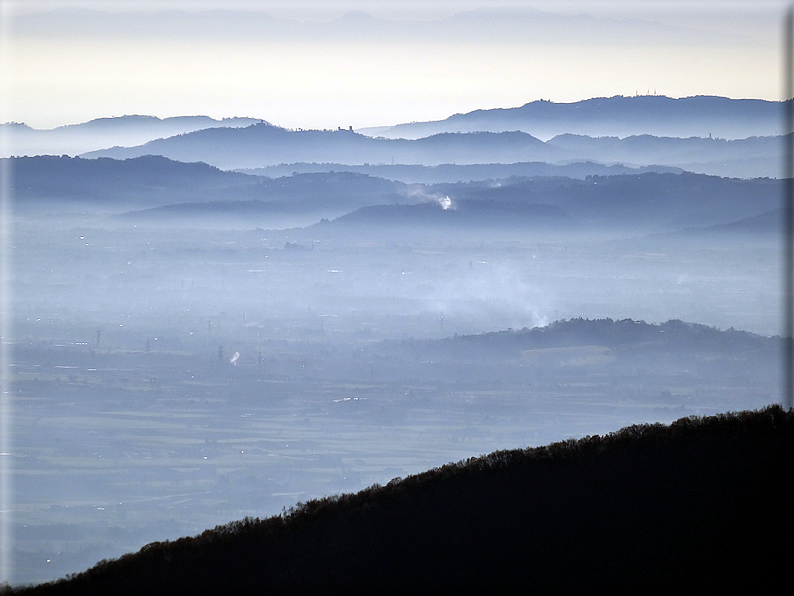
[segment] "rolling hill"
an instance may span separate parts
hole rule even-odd
[[[10,158],[14,172],[12,191],[18,209],[39,208],[45,203],[60,205],[88,205],[104,211],[123,211],[190,202],[194,203],[248,201],[282,202],[292,211],[331,204],[338,214],[369,204],[401,202],[407,194],[404,184],[349,172],[332,172],[298,175],[273,179],[220,170],[204,163],[186,163],[150,155],[121,160],[105,158],[92,159],[46,156]]]
[[[347,130],[289,130],[274,126],[260,124],[238,129],[209,129],[149,142],[137,147],[111,149],[86,153],[84,158],[107,157],[121,159],[150,154],[161,155],[179,161],[202,161],[224,169],[252,168],[296,162],[336,162],[353,164],[376,163],[405,163],[431,165],[447,163],[474,163],[559,160],[566,157],[565,153],[525,133],[506,133],[444,134],[413,141],[398,139],[375,139]]]
[[[413,352],[415,358],[439,361],[450,360],[492,358],[522,359],[537,351],[590,346],[603,346],[622,358],[632,358],[642,352],[644,358],[667,354],[690,362],[700,355],[705,359],[729,358],[735,362],[741,359],[765,360],[769,362],[772,371],[777,367],[776,356],[781,344],[780,338],[771,338],[733,329],[723,331],[704,325],[672,320],[657,325],[629,319],[621,320],[604,319],[592,320],[578,318],[569,320],[556,321],[546,326],[493,332],[476,335],[464,335],[438,340],[387,342],[370,349],[375,350]]]
[[[511,229],[523,226],[526,231],[539,229],[545,226],[550,230],[568,230],[583,234],[590,230],[642,233],[679,230],[687,227],[720,225],[759,215],[779,206],[782,189],[780,181],[767,179],[741,180],[694,174],[668,174],[646,173],[637,175],[595,176],[582,180],[561,177],[511,178],[498,181],[429,185],[414,196],[425,198],[423,206],[371,206],[326,224],[324,232],[344,228],[347,232],[355,225],[362,229],[390,226],[397,230],[411,226],[428,226],[432,221],[452,228],[454,224]],[[448,197],[449,209],[444,210],[439,203]]]
[[[226,172],[202,163],[181,163],[158,156],[143,156],[135,159],[123,160],[104,159],[90,160],[65,156],[37,156],[9,158],[13,174],[11,191],[17,207],[23,209],[28,205],[40,205],[44,202],[54,202],[62,205],[80,203],[106,210],[118,209],[120,205],[136,204],[141,205],[165,204],[180,200],[194,199],[220,188],[226,189],[257,183],[259,178],[233,172]]]
[[[221,214],[249,227],[272,227],[276,224],[248,221],[243,213],[289,213],[303,215],[303,225],[324,218],[342,218],[323,229],[397,225],[427,225],[437,223],[496,228],[538,224],[571,229],[584,225],[652,232],[728,224],[779,208],[782,189],[780,181],[768,179],[744,180],[694,174],[654,173],[588,177],[581,179],[562,177],[513,177],[469,183],[407,184],[350,171],[301,173],[274,179],[221,170],[203,163],[184,163],[153,155],[121,160],[39,156],[12,159],[14,174],[12,190],[18,210],[39,209],[44,205],[87,205],[105,212],[151,211],[131,215],[127,218],[175,220],[182,216],[216,218]],[[438,202],[448,197],[450,209],[443,214]],[[357,214],[351,213],[366,206],[367,210]]]

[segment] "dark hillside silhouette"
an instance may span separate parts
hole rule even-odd
[[[226,189],[259,183],[260,178],[232,172],[223,171],[203,163],[187,163],[177,162],[158,156],[149,155],[133,159],[123,160],[104,159],[90,160],[65,156],[46,156],[11,158],[10,165],[14,172],[12,192],[17,205],[22,206],[31,201],[51,200],[110,207],[130,201],[148,204],[162,202],[167,197],[172,203],[178,197],[193,197],[220,188]]]
[[[400,202],[405,184],[350,172],[308,173],[273,179],[225,171],[200,162],[184,163],[153,155],[122,160],[104,158],[90,159],[50,156],[13,158],[9,160],[14,170],[13,193],[17,207],[36,206],[42,202],[53,202],[59,204],[80,204],[111,209],[126,205],[150,206],[155,205],[176,205],[185,201],[227,201],[254,200],[289,204],[294,209],[329,204],[350,209],[379,202]]]
[[[514,177],[501,180],[498,186],[489,183],[453,184],[440,184],[429,186],[429,190],[448,195],[457,200],[472,198],[483,200],[519,200],[531,203],[545,203],[561,207],[573,216],[584,217],[603,225],[619,221],[623,224],[640,222],[658,227],[669,226],[678,228],[726,223],[757,215],[778,207],[782,196],[782,183],[777,180],[762,178],[747,180],[709,176],[687,172],[680,174],[649,172],[635,175],[589,176],[584,181],[561,177]]]
[[[465,590],[503,588],[574,591],[639,589],[655,592],[689,589],[769,589],[787,579],[790,548],[794,429],[794,414],[774,405],[760,411],[683,418],[671,424],[633,425],[612,434],[565,441],[538,448],[495,452],[347,495],[329,497],[300,504],[283,515],[261,520],[249,518],[207,531],[197,537],[147,545],[137,553],[97,564],[94,568],[61,581],[17,592],[35,594],[115,594],[170,590],[181,593],[222,593],[232,589],[268,590],[350,588],[456,588]]]
[[[644,173],[635,175],[591,176],[584,180],[561,177],[513,177],[501,180],[496,184],[490,181],[425,186],[425,196],[433,199],[431,204],[399,207],[387,205],[369,207],[339,218],[326,231],[337,227],[362,226],[383,226],[427,225],[434,223],[456,224],[477,222],[481,225],[510,225],[508,219],[513,215],[513,225],[550,226],[573,229],[585,225],[595,229],[624,228],[653,232],[674,230],[686,227],[725,224],[762,214],[779,206],[782,187],[780,181],[768,179],[741,180],[687,173],[679,174]],[[457,210],[442,211],[436,202],[448,196]]]

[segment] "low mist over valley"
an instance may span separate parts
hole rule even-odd
[[[38,131],[9,124],[12,150],[1,158],[12,201],[13,350],[9,367],[13,394],[13,501],[14,586],[49,581],[133,551],[153,541],[172,540],[247,517],[273,517],[296,503],[346,493],[487,453],[609,433],[625,426],[762,408],[781,401],[782,205],[780,102],[709,97],[646,97],[595,99],[572,104],[532,102],[514,110],[482,110],[437,121],[365,130],[294,130],[255,119],[121,117]]]

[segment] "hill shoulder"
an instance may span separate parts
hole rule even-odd
[[[660,591],[683,585],[709,589],[770,586],[784,575],[790,549],[783,546],[793,526],[786,512],[794,492],[791,483],[794,412],[771,406],[759,411],[683,418],[671,424],[633,425],[608,435],[587,437],[534,448],[499,451],[444,466],[356,493],[313,500],[265,520],[248,518],[178,541],[149,544],[139,551],[59,581],[13,593],[48,594],[136,593],[153,587],[202,593],[230,589],[380,588],[390,590],[425,587],[556,589],[649,588]]]

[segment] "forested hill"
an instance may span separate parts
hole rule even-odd
[[[556,443],[545,447],[491,453],[354,493],[302,503],[282,515],[263,520],[249,518],[174,542],[154,543],[114,561],[104,561],[70,579],[16,592],[34,594],[227,593],[231,590],[257,591],[353,589],[387,590],[426,589],[513,589],[568,592],[639,589],[658,592],[687,589],[768,591],[787,579],[791,548],[786,544],[794,527],[789,511],[793,496],[794,413],[773,405],[763,410],[679,420],[670,425],[633,425],[612,434]]]
[[[89,159],[49,156],[14,158],[8,160],[14,171],[12,191],[18,207],[46,202],[91,204],[93,208],[123,209],[170,205],[187,202],[259,200],[290,203],[296,205],[332,203],[350,209],[379,202],[392,203],[400,201],[400,192],[406,186],[400,183],[350,172],[309,173],[274,179],[221,170],[201,162],[184,163],[153,155],[121,160],[105,158]]]
[[[78,202],[98,206],[111,207],[129,203],[149,205],[177,202],[181,198],[200,198],[215,189],[228,189],[257,184],[262,178],[233,172],[223,171],[203,163],[181,163],[158,156],[150,155],[128,160],[100,159],[92,160],[62,156],[43,156],[11,158],[7,160],[14,173],[11,190],[18,207],[28,203],[52,200],[62,202]]]
[[[673,320],[658,325],[630,319],[621,320],[577,318],[557,321],[546,326],[451,337],[439,340],[387,341],[372,349],[387,351],[392,350],[422,358],[444,359],[519,358],[535,351],[591,346],[602,346],[613,353],[627,355],[672,354],[687,358],[696,353],[720,354],[734,358],[743,356],[772,355],[779,346],[779,338],[772,338],[732,329],[723,331],[706,325]]]

